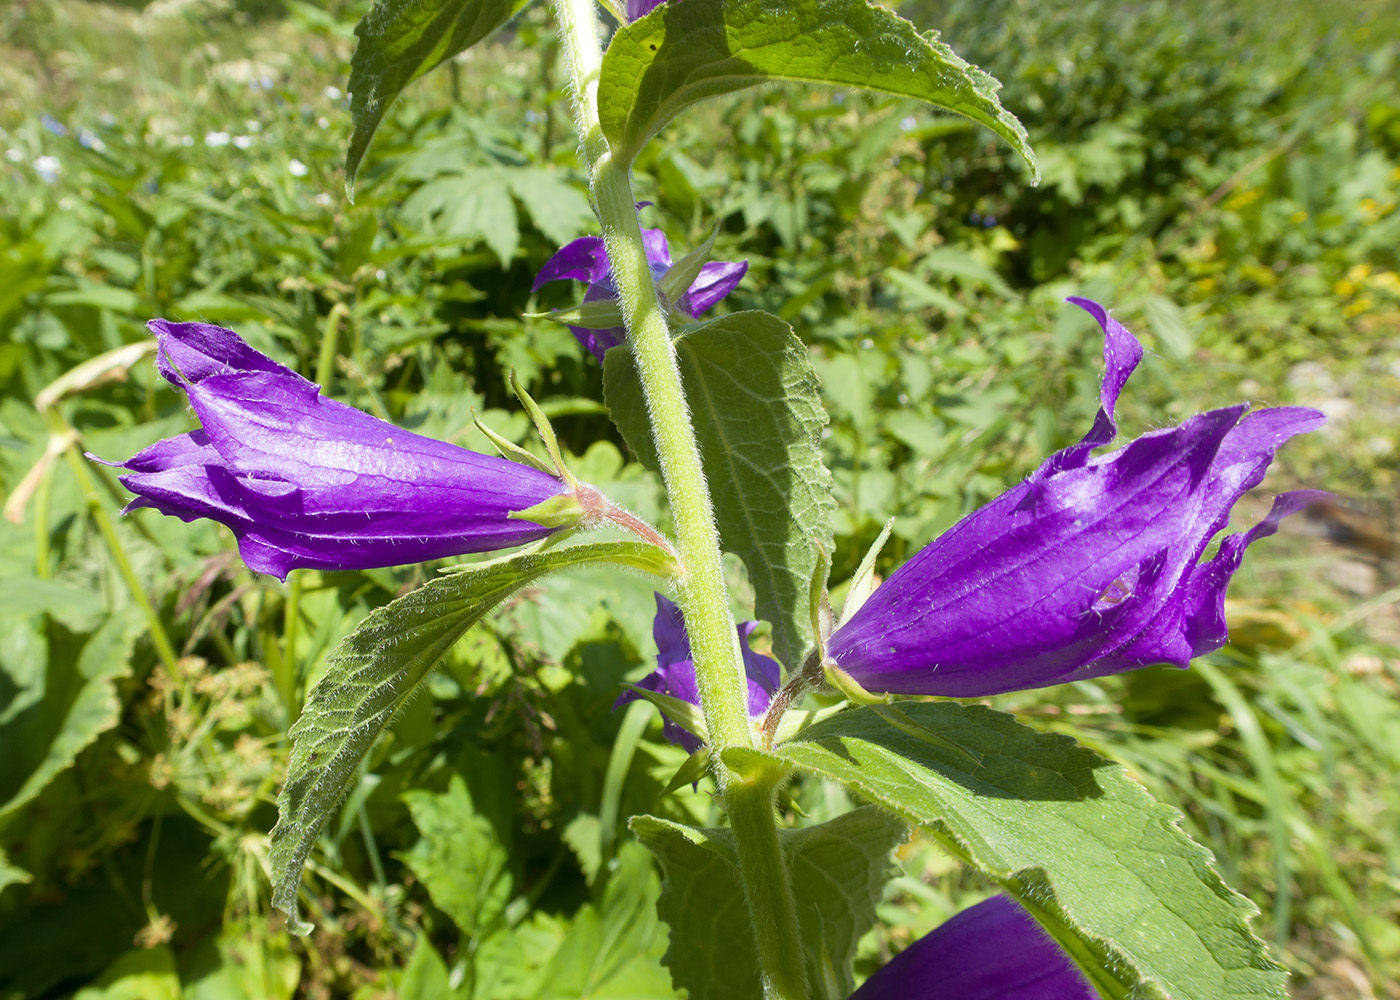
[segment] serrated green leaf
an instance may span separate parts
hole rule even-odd
[[[1065,736],[1039,733],[985,707],[945,703],[901,704],[901,711],[913,725],[895,726],[875,708],[854,708],[811,727],[771,752],[784,762],[843,783],[924,827],[954,855],[992,879],[1026,906],[1072,956],[1106,998],[1172,997],[1176,1000],[1224,1000],[1285,997],[1285,974],[1248,926],[1256,907],[1224,885],[1209,853],[1179,829],[1180,812],[1154,800],[1118,766]],[[939,734],[940,740],[920,738],[920,729]]]
[[[835,509],[831,475],[822,463],[819,439],[826,420],[816,377],[804,346],[787,323],[763,312],[741,312],[684,330],[676,343],[678,360],[714,504],[723,546],[743,559],[755,589],[757,616],[772,623],[774,653],[790,669],[797,666],[812,643],[808,591],[818,556],[817,541],[831,552]],[[606,401],[623,436],[645,466],[659,468],[632,352],[614,349],[606,354],[604,381]]]
[[[426,934],[420,931],[411,957],[404,971],[395,995],[398,1000],[446,1000],[454,995],[450,985],[449,971]]]
[[[520,167],[508,171],[507,180],[514,195],[525,208],[536,228],[553,242],[562,245],[577,237],[579,233],[589,231],[596,223],[583,180],[574,185],[558,168],[534,167]]]
[[[80,753],[120,721],[122,705],[116,689],[116,680],[131,675],[130,658],[135,639],[145,630],[142,623],[124,615],[112,615],[88,638],[74,663],[51,662],[42,677],[41,700],[10,718],[0,717],[0,758],[6,761],[6,776],[0,780],[0,828],[5,825],[63,771],[72,766]]]
[[[722,0],[704,3],[667,3],[615,33],[603,61],[597,97],[602,128],[617,157],[629,162],[650,137],[685,108],[701,101],[769,82],[790,81],[869,89],[925,101],[988,126],[1024,156],[1036,181],[1039,175],[1024,127],[996,99],[999,82],[957,56],[935,33],[921,35],[912,24],[885,8],[860,0]]]
[[[289,735],[294,741],[285,785],[278,799],[279,821],[272,831],[269,862],[274,889],[273,904],[288,914],[288,928],[298,934],[309,933],[311,926],[300,919],[296,904],[302,870],[320,830],[345,793],[362,760],[391,718],[460,637],[508,596],[541,576],[573,567],[609,563],[668,577],[675,565],[665,551],[644,542],[606,541],[563,547],[537,547],[487,562],[466,564],[370,614],[328,657],[326,670]]]
[[[496,167],[472,167],[453,175],[434,179],[422,185],[405,200],[400,210],[402,218],[446,238],[468,241],[481,240],[497,257],[503,268],[508,268],[519,246],[519,222],[506,171]]]
[[[353,132],[346,154],[346,189],[353,194],[354,181],[367,147],[389,107],[409,83],[490,35],[524,7],[527,0],[379,0],[354,30],[359,40],[352,59],[349,83]]]
[[[489,819],[477,812],[462,776],[454,773],[446,792],[438,794],[422,790],[409,791],[403,795],[421,838],[403,855],[403,860],[426,887],[435,904],[449,916],[463,933],[473,937],[483,936],[502,915],[512,895],[513,881],[508,867],[510,859]]]
[[[666,940],[654,915],[659,890],[658,879],[646,851],[630,840],[623,844],[600,899],[579,909],[575,920],[546,967],[538,996],[543,1000],[586,998],[621,1000],[650,1000],[673,996],[660,961]]]
[[[693,828],[655,817],[641,816],[631,820],[632,829],[660,860],[664,880],[656,911],[672,930],[666,961],[676,987],[687,989],[692,1000],[762,996],[755,946],[740,882],[733,834],[728,828]],[[904,822],[874,807],[862,807],[821,825],[779,832],[789,862],[802,940],[812,983],[826,981],[834,970],[842,997],[853,989],[851,965],[859,937],[873,924],[883,885],[891,873],[890,852],[906,838]]]

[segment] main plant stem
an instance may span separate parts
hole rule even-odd
[[[614,160],[599,122],[597,92],[602,60],[594,0],[555,0],[563,44],[568,53],[575,115],[590,173],[590,183],[627,330],[628,343],[634,353],[676,531],[683,571],[678,596],[691,646],[701,704],[712,748],[716,779],[723,794],[737,844],[741,876],[754,929],[765,993],[772,1000],[800,1000],[807,996],[792,892],[774,816],[775,776],[734,774],[721,760],[725,749],[755,747],[755,734],[747,710],[747,681],[725,587],[718,532],[696,438],[691,424],[676,357],[645,252],[631,184],[630,164]]]

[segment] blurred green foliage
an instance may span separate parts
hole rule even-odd
[[[421,80],[387,118],[347,205],[340,168],[349,125],[343,88],[360,3],[20,0],[0,15],[0,485],[19,520],[0,529],[0,997],[477,997],[660,995],[668,984],[651,865],[624,830],[634,812],[711,825],[718,813],[702,788],[659,797],[684,755],[664,743],[649,708],[612,712],[619,682],[646,669],[652,602],[645,581],[595,570],[530,591],[461,644],[375,752],[307,873],[315,936],[292,942],[271,917],[264,863],[290,723],[335,641],[430,569],[303,575],[286,586],[247,573],[222,529],[144,514],[114,521],[123,491],[69,443],[113,459],[191,426],[192,417],[144,361],[36,411],[40,390],[81,362],[142,338],[149,316],[222,322],[351,403],[420,431],[489,451],[472,411],[514,441],[528,438],[504,381],[513,366],[550,414],[581,475],[649,519],[663,519],[658,485],[628,454],[601,406],[601,368],[561,329],[520,316],[575,301],[561,285],[531,299],[532,276],[555,247],[591,225],[574,138],[558,89],[557,52],[543,9],[530,7],[501,38]],[[1400,996],[1400,790],[1394,514],[1400,399],[1400,13],[1379,0],[1317,6],[923,0],[903,11],[1005,83],[1002,102],[1026,123],[1047,177],[1031,190],[1013,152],[965,122],[844,93],[773,90],[704,108],[669,127],[638,161],[647,215],[683,253],[720,225],[716,257],[751,260],[752,272],[727,305],[776,311],[809,342],[832,420],[824,442],[839,510],[833,579],[846,579],[887,517],[898,516],[882,572],[1086,429],[1096,406],[1101,342],[1063,296],[1098,296],[1153,349],[1120,408],[1130,434],[1238,399],[1321,406],[1330,428],[1284,449],[1270,486],[1323,485],[1356,501],[1317,523],[1354,543],[1343,551],[1296,532],[1253,551],[1235,587],[1234,644],[1197,671],[1157,670],[995,700],[1121,760],[1215,850],[1226,877],[1257,901],[1300,997]],[[863,972],[985,890],[916,838],[861,950]],[[793,788],[792,806],[821,821],[849,809],[844,793],[813,781]],[[175,656],[164,656],[136,593],[147,597]]]

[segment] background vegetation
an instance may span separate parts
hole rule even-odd
[[[384,124],[352,206],[342,196],[346,68],[363,2],[17,0],[0,12],[0,488],[9,498],[0,554],[0,997],[165,998],[658,996],[669,991],[651,864],[624,829],[636,811],[712,823],[718,813],[703,787],[661,795],[680,760],[648,707],[612,712],[620,679],[640,675],[652,654],[650,589],[628,576],[576,576],[529,593],[461,646],[376,751],[308,875],[316,935],[292,941],[271,915],[263,866],[290,723],[332,644],[363,615],[432,570],[307,573],[286,585],[247,573],[223,530],[144,513],[115,521],[123,491],[78,451],[121,459],[193,419],[143,359],[60,397],[40,390],[79,363],[144,337],[149,316],[227,324],[345,400],[414,429],[488,451],[471,413],[524,441],[503,376],[513,366],[547,408],[583,475],[649,518],[661,518],[658,484],[628,457],[600,404],[600,370],[564,330],[519,316],[574,301],[561,285],[530,301],[532,275],[557,245],[592,227],[545,9],[533,6],[500,38],[418,84]],[[721,223],[717,257],[750,259],[751,274],[727,305],[777,311],[810,342],[832,416],[826,443],[841,506],[834,580],[847,577],[887,516],[898,515],[885,571],[1086,429],[1095,407],[1101,341],[1065,295],[1100,297],[1152,350],[1120,409],[1129,434],[1240,399],[1321,406],[1330,427],[1285,448],[1266,487],[1327,486],[1339,503],[1252,552],[1232,592],[1232,645],[1186,673],[1162,669],[992,700],[1120,759],[1216,853],[1226,878],[1261,905],[1258,928],[1292,970],[1297,997],[1400,997],[1400,619],[1393,530],[1400,428],[1400,11],[1382,0],[1255,5],[1077,0],[911,0],[903,11],[1004,82],[1003,102],[1027,124],[1047,177],[1031,190],[1015,157],[968,123],[843,93],[770,90],[678,122],[643,154],[647,220],[687,249]],[[916,836],[863,948],[864,971],[986,891]],[[792,807],[820,820],[848,808],[842,792],[812,782],[793,789]]]

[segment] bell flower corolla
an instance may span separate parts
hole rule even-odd
[[[1210,410],[1170,428],[1149,432],[1110,454],[1092,455],[1116,436],[1114,404],[1143,353],[1140,343],[1100,305],[1087,299],[1070,299],[1094,317],[1104,330],[1106,371],[1097,418],[1086,438],[1048,458],[1028,479],[968,516],[895,571],[828,639],[826,659],[871,693],[977,697],[1101,676],[1155,664],[1187,666],[1192,658],[1220,648],[1228,638],[1223,606],[1226,589],[1248,544],[1274,533],[1282,518],[1328,495],[1317,490],[1279,494],[1267,516],[1247,531],[1225,537],[1213,559],[1200,561],[1208,542],[1227,525],[1234,502],[1261,481],[1277,449],[1292,436],[1318,429],[1326,418],[1316,410],[1291,406],[1248,411],[1248,404]]]
[[[571,242],[555,253],[539,272],[533,287],[533,292],[553,281],[573,279],[589,283],[583,298],[584,303],[616,299],[618,294],[602,237],[582,237]],[[686,317],[695,318],[707,311],[730,293],[740,283],[748,268],[747,260],[738,262],[709,262],[704,264],[686,292],[670,304]],[[606,351],[622,342],[625,336],[624,327],[593,329],[570,325],[573,335],[602,363]],[[654,281],[661,279],[672,266],[667,238],[660,229],[642,229],[643,243]]]
[[[636,687],[675,698],[699,706],[700,700],[690,646],[681,609],[659,592],[656,596],[657,611],[653,626],[653,635],[658,648],[657,668],[638,683]],[[781,668],[776,660],[753,651],[749,645],[751,633],[758,623],[751,621],[737,624],[748,683],[748,708],[751,716],[757,718],[763,715],[780,684]],[[663,735],[692,754],[701,747],[701,740],[664,715]],[[643,696],[629,690],[616,700],[614,709]]]
[[[248,346],[235,332],[205,323],[175,323],[157,319],[147,324],[158,340],[157,367],[168,382],[184,390],[203,427],[149,446],[120,466],[130,471],[119,480],[137,496],[125,510],[150,507],[187,522],[206,517],[230,527],[237,538],[241,556],[251,569],[283,578],[294,568],[359,569],[397,565],[516,546],[547,536],[560,522],[547,525],[513,515],[569,493],[559,479],[540,470],[411,433],[321,394],[318,386]]]
[[[629,23],[636,20],[645,15],[666,0],[626,0],[626,16]]]
[[[1024,908],[1002,894],[965,909],[905,949],[862,984],[849,1000],[1097,1000],[1098,994],[1066,954]]]

